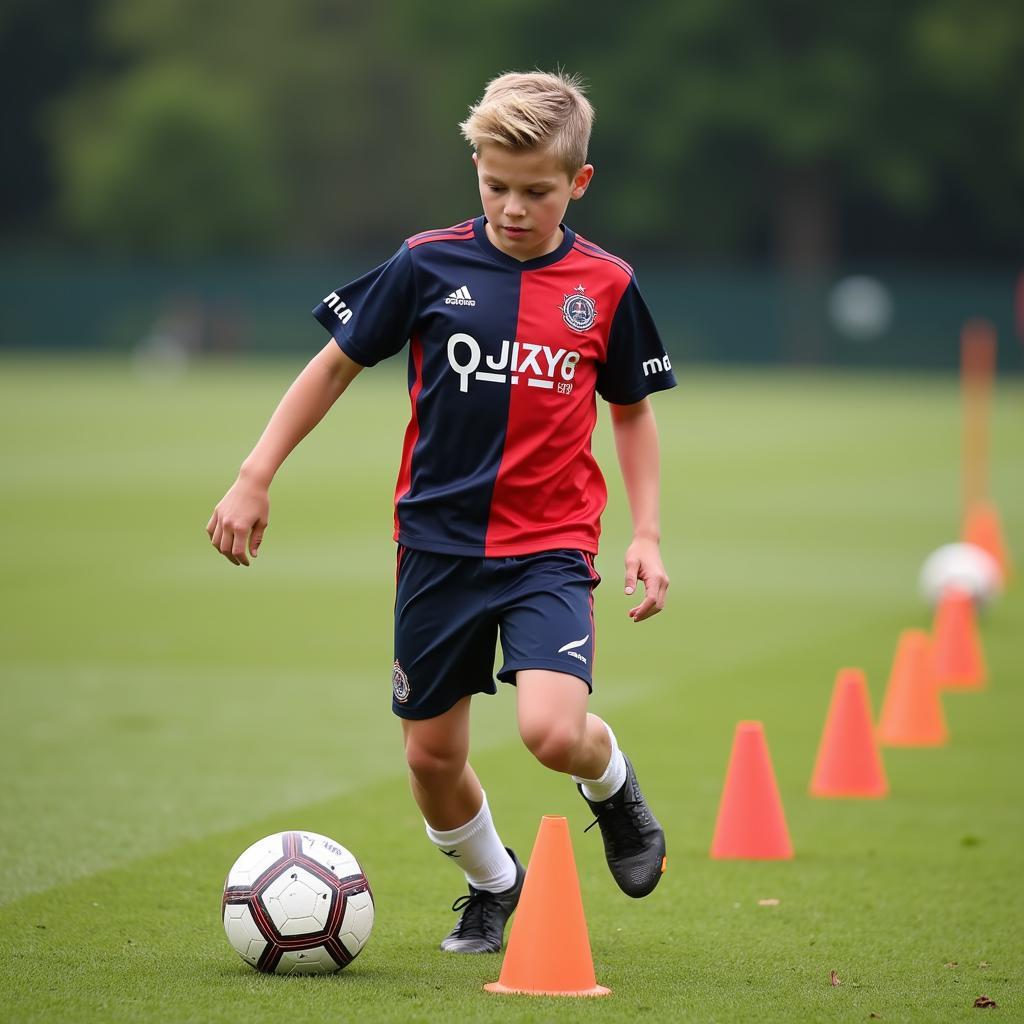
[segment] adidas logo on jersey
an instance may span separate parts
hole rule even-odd
[[[476,302],[472,297],[467,286],[463,285],[455,291],[448,295],[445,300],[445,304],[463,306],[475,306]]]

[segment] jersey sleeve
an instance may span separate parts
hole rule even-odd
[[[330,334],[349,357],[364,367],[372,366],[400,351],[410,336],[416,317],[416,291],[411,252],[404,243],[390,260],[359,278],[331,292],[313,309],[313,315]]]
[[[609,403],[626,405],[638,402],[652,393],[674,387],[676,383],[670,361],[648,308],[638,288],[635,277],[632,277],[618,305],[609,333],[606,361],[598,366],[597,391]]]

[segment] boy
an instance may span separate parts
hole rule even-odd
[[[626,595],[642,580],[646,597],[628,613],[638,623],[662,610],[668,582],[659,551],[659,480],[657,431],[647,395],[675,385],[669,361],[628,265],[561,224],[570,200],[582,198],[594,173],[586,154],[593,114],[577,80],[558,74],[505,74],[492,82],[461,128],[473,149],[484,216],[409,238],[389,262],[327,296],[313,313],[333,337],[293,383],[206,528],[215,547],[236,566],[256,557],[268,521],[270,480],[291,450],[318,423],[359,372],[410,345],[408,379],[412,407],[396,488],[397,584],[392,709],[402,722],[411,787],[431,840],[466,876],[470,891],[452,906],[462,915],[440,948],[457,953],[500,952],[506,922],[518,902],[525,869],[499,838],[481,785],[468,761],[471,695],[497,692],[491,676],[498,634],[505,659],[497,678],[516,685],[518,726],[526,746],[546,767],[571,775],[600,825],[610,871],[623,892],[638,898],[653,891],[665,867],[665,839],[609,726],[586,710],[594,655],[593,591],[600,581],[594,563],[607,488],[590,450],[598,391],[610,404],[616,446],[635,529],[626,557]]]

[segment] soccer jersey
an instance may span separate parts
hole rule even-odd
[[[566,228],[557,250],[522,263],[493,245],[486,235],[484,216],[448,228],[424,232],[408,239],[388,262],[328,295],[313,312],[351,360],[369,367],[409,346],[408,380],[411,408],[395,493],[395,539],[408,548],[460,555],[513,556],[568,547],[596,553],[607,490],[591,448],[598,394],[613,404],[630,404],[676,384],[670,362],[629,265]]]

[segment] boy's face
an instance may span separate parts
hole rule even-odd
[[[562,239],[561,223],[570,200],[581,198],[593,175],[593,167],[587,163],[572,178],[547,150],[517,151],[491,144],[481,148],[473,157],[476,167],[488,238],[499,249],[523,262],[555,251]]]

